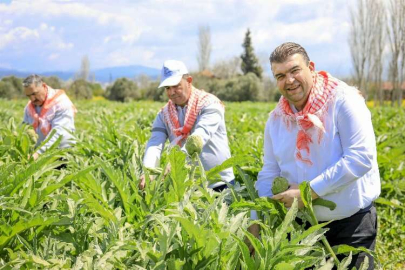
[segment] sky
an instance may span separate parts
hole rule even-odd
[[[254,49],[256,54],[265,68],[267,76],[271,76],[267,57],[282,42],[292,41],[301,44],[315,63],[317,70],[326,70],[336,76],[346,76],[351,74],[352,66],[348,38],[350,30],[349,0],[204,0],[117,0],[113,1],[99,0],[72,1],[68,0],[0,0],[0,68],[16,69],[22,71],[40,72],[49,71],[74,71],[79,69],[82,57],[88,55],[91,69],[119,66],[140,65],[160,69],[164,60],[173,59],[184,61],[191,72],[198,69],[197,55],[198,31],[199,26],[209,26],[211,33],[212,52],[210,62],[211,67],[217,62],[241,55],[243,51],[242,45],[246,30],[250,29]]]

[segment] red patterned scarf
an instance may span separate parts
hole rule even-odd
[[[27,105],[28,113],[33,120],[33,127],[36,132],[38,126],[45,137],[48,135],[52,128],[51,124],[49,120],[49,115],[54,114],[53,109],[57,106],[66,108],[71,107],[76,114],[76,109],[75,107],[66,94],[64,90],[55,90],[49,87],[47,91],[48,91],[46,99],[43,105],[39,114],[35,111],[35,106],[30,100]]]
[[[214,103],[222,104],[223,105],[221,101],[215,96],[202,90],[199,90],[193,87],[192,86],[190,97],[187,103],[187,108],[185,116],[184,124],[181,128],[178,118],[177,109],[176,111],[176,106],[170,99],[168,102],[162,109],[165,121],[169,127],[171,131],[177,138],[171,143],[173,145],[177,144],[181,146],[182,142],[187,138],[191,130],[195,123],[197,116],[204,107]]]
[[[330,103],[335,97],[336,92],[335,89],[338,85],[340,81],[324,71],[319,72],[314,74],[313,79],[314,83],[306,104],[302,111],[295,113],[293,112],[287,99],[282,96],[274,112],[276,116],[282,116],[288,130],[292,123],[297,123],[299,129],[296,142],[296,159],[308,165],[312,165],[313,164],[310,158],[310,148],[309,146],[313,141],[311,134],[314,130],[317,135],[318,145],[321,141],[325,131],[323,123],[324,117]]]

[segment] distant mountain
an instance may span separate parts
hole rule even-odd
[[[24,77],[28,76],[31,73],[14,70],[1,68],[0,68],[0,78],[8,76],[14,76],[23,78]]]
[[[160,74],[160,70],[158,69],[141,66],[134,65],[132,66],[114,67],[99,69],[94,71],[95,75],[95,80],[101,82],[109,82],[111,77],[112,82],[113,81],[118,78],[124,77],[134,79],[135,77],[143,74],[153,79],[157,79]]]
[[[160,70],[158,69],[143,66],[135,65],[130,66],[125,66],[104,68],[90,71],[94,74],[96,82],[105,83],[110,82],[122,77],[133,79],[141,74],[146,75],[152,79],[157,79],[160,74]],[[45,77],[52,76],[56,76],[65,81],[70,79],[74,79],[76,72],[72,72],[68,71],[65,72],[61,71],[51,71],[47,72],[41,72],[37,74]],[[14,76],[24,78],[36,72],[29,72],[7,69],[0,68],[0,78],[8,76]]]

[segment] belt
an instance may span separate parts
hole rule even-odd
[[[367,212],[373,207],[373,203],[370,204],[370,205],[364,208],[359,210],[359,211],[354,214],[354,215]]]

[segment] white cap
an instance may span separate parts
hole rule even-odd
[[[174,60],[168,60],[164,62],[161,72],[161,81],[159,86],[157,87],[159,88],[167,86],[174,86],[178,84],[181,80],[181,79],[184,74],[188,74],[188,71],[184,63],[180,61]]]

